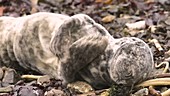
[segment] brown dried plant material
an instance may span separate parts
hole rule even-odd
[[[104,0],[104,4],[111,4],[113,0]]]
[[[96,3],[101,3],[108,4],[108,5],[112,3],[113,0],[95,0]]]
[[[154,77],[158,78],[165,78],[170,77],[170,73],[161,73],[163,74],[159,74]]]
[[[165,61],[169,62],[170,61],[170,57],[166,58],[165,57]],[[170,55],[170,54],[169,53],[169,55]]]
[[[37,4],[39,0],[30,0],[32,5],[31,14],[36,13],[38,11],[37,6]]]
[[[2,16],[4,11],[5,7],[1,6],[0,9],[0,16]]]
[[[12,91],[14,87],[13,85],[8,85],[10,86],[2,87],[0,89],[0,93],[7,93],[12,92]]]
[[[159,68],[164,65],[165,65],[165,67],[162,73],[166,73],[168,71],[169,67],[169,62],[165,61],[163,62],[161,62],[161,63],[157,65],[155,64],[156,69],[157,68]]]
[[[166,85],[170,85],[170,78],[155,78],[157,79],[152,79],[145,81],[140,84],[139,84],[135,87],[139,87],[142,86],[142,87],[153,86]]]
[[[95,0],[96,3],[100,3],[104,1],[102,0]]]
[[[170,48],[169,50],[164,53],[170,56]]]
[[[151,3],[155,2],[155,0],[145,0],[146,3]]]
[[[150,31],[153,33],[155,33],[157,28],[155,28],[157,27],[153,25],[151,26],[150,27]]]
[[[24,79],[37,79],[42,77],[43,76],[33,75],[22,75],[21,78]]]
[[[107,91],[103,92],[99,95],[102,96],[109,96],[109,92]]]
[[[167,90],[161,93],[161,96],[170,96],[170,89]]]
[[[153,86],[149,86],[149,91],[151,95],[156,96],[162,96],[158,91],[153,88]]]
[[[156,48],[160,51],[163,51],[163,49],[158,40],[156,39],[153,39],[149,40],[149,42],[154,43]]]
[[[102,17],[102,22],[107,23],[112,22],[116,17],[112,15],[109,15],[105,16],[103,19]]]

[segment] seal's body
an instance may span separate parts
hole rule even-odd
[[[129,37],[118,39],[114,39],[108,32],[104,27],[97,23],[87,15],[81,14],[75,15],[71,17],[59,14],[47,13],[38,13],[28,16],[16,18],[8,17],[0,17],[0,60],[1,66],[6,65],[13,66],[14,62],[26,69],[30,69],[41,73],[49,75],[58,79],[63,79],[64,83],[68,83],[77,80],[76,76],[78,76],[92,85],[97,88],[103,86],[110,86],[114,83],[127,85],[131,86],[147,78],[150,73],[151,75],[153,68],[153,61],[152,54],[147,44],[141,40],[133,37]]]
[[[45,74],[49,74],[53,73],[54,77],[58,73],[53,71],[58,69],[57,68],[58,58],[49,50],[50,42],[52,36],[51,35],[54,29],[59,27],[64,21],[66,19],[70,17],[63,15],[59,14],[43,13],[39,13],[37,14],[31,15],[23,17],[16,18],[10,17],[0,17],[0,60],[3,64],[11,66],[16,66],[14,65],[16,62],[26,69],[36,70],[37,71]]]

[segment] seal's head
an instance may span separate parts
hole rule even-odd
[[[137,83],[141,82],[146,79],[148,78],[148,76],[152,74],[154,67],[153,56],[149,47],[146,43],[139,39],[134,37],[127,37],[119,39],[120,40],[117,44],[119,45],[119,48],[117,48],[116,52],[113,57],[111,64],[109,66],[109,73],[112,80],[115,81],[116,84],[121,84],[129,86],[132,86]]]

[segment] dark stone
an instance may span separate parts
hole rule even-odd
[[[7,68],[3,68],[4,72],[5,72],[4,75],[3,79],[2,80],[3,84],[6,84],[2,86],[5,86],[9,84],[13,84],[17,82],[16,81],[20,78],[18,78],[19,76],[14,69]]]
[[[16,86],[14,89],[14,96],[43,96],[43,94],[44,94],[42,90],[36,87],[30,86]]]

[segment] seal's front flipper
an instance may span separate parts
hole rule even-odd
[[[62,25],[57,29],[53,32],[53,36],[52,36],[50,44],[50,48],[51,52],[57,56],[57,57],[61,59],[65,58],[65,55],[66,57],[69,51],[69,48],[73,43],[82,38],[90,35],[97,36],[95,35],[109,36],[106,38],[112,38],[108,31],[101,25],[97,23],[91,18],[88,16],[84,14],[77,14],[73,16],[72,16],[68,19],[66,19]]]
[[[70,52],[70,54],[73,64],[78,64],[73,66],[75,67],[73,68],[77,69],[82,67],[80,66],[84,66],[81,64],[85,63],[85,64],[89,63],[102,53],[104,52],[108,44],[108,42],[105,36],[89,36],[82,38],[76,42],[72,44],[72,45],[69,50]]]
[[[90,36],[86,36],[78,40],[71,45],[69,49],[69,53],[67,57],[61,60],[62,64],[61,65],[61,70],[64,70],[62,74],[61,72],[61,76],[65,76],[63,77],[66,82],[70,82],[73,81],[73,80],[75,73],[81,69],[86,66],[91,62],[98,56],[103,53],[104,53],[105,50],[108,44],[108,41],[106,37],[101,35],[96,36],[92,35]]]

